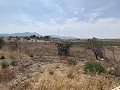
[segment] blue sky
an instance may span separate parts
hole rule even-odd
[[[69,36],[81,38],[89,38],[93,37],[102,38],[120,38],[120,0],[0,0],[0,33],[8,33],[27,32],[36,32],[42,35],[58,35],[58,28],[60,32],[60,35],[65,36]]]

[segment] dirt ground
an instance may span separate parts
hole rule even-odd
[[[54,44],[56,43],[36,42],[21,42],[19,46],[20,47],[15,48],[13,44],[6,44],[2,49],[0,52],[0,57],[4,56],[6,61],[9,63],[9,67],[5,69],[2,68],[2,61],[4,60],[0,60],[0,90],[110,90],[118,86],[119,86],[119,81],[118,83],[119,77],[117,76],[108,74],[98,75],[89,75],[85,73],[84,68],[84,64],[87,62],[92,61],[100,63],[108,70],[112,68],[113,70],[116,69],[111,66],[115,63],[118,66],[120,62],[120,48],[118,47],[114,47],[115,54],[114,52],[114,58],[113,56],[113,52],[108,48],[110,47],[106,47],[105,52],[105,59],[96,60],[94,55],[92,51],[88,50],[87,50],[83,47],[75,46],[71,47],[69,56],[58,56],[57,45]],[[77,64],[76,65],[72,65],[68,64],[69,60],[73,60],[77,62]],[[12,60],[15,60],[19,63],[15,66],[11,65]]]

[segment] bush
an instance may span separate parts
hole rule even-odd
[[[5,59],[5,56],[1,56],[1,60]]]
[[[11,63],[12,66],[17,66],[18,64],[17,60],[12,60]]]
[[[2,60],[2,68],[6,68],[10,65],[9,64],[8,62],[4,60],[3,62]]]
[[[61,55],[69,55],[70,51],[70,46],[71,48],[72,43],[68,42],[61,42],[63,43],[58,43],[58,54]]]
[[[29,57],[33,57],[33,54],[30,54]]]
[[[85,72],[88,73],[94,74],[99,73],[97,74],[104,73],[106,72],[105,68],[101,65],[97,63],[89,62],[88,61],[85,65]]]
[[[71,65],[76,65],[77,63],[77,61],[73,60],[68,60],[68,64]]]

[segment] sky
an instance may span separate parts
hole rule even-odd
[[[62,36],[68,36],[80,38],[90,38],[94,37],[101,38],[120,38],[120,0],[0,0],[0,33],[11,33],[30,32],[36,32],[40,34],[41,35],[58,35],[58,29],[59,31],[59,35]]]

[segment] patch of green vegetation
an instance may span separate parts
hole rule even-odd
[[[100,40],[102,41],[102,45],[105,46],[112,46],[110,45],[115,46],[120,46],[120,40],[105,40],[107,41]],[[86,45],[86,40],[82,41],[76,42],[72,42],[73,45],[76,46],[82,46]]]
[[[85,62],[84,68],[85,72],[90,74],[94,74],[99,73],[97,74],[103,73],[107,72],[106,71],[104,67],[100,64],[92,62],[87,62],[86,64]]]

